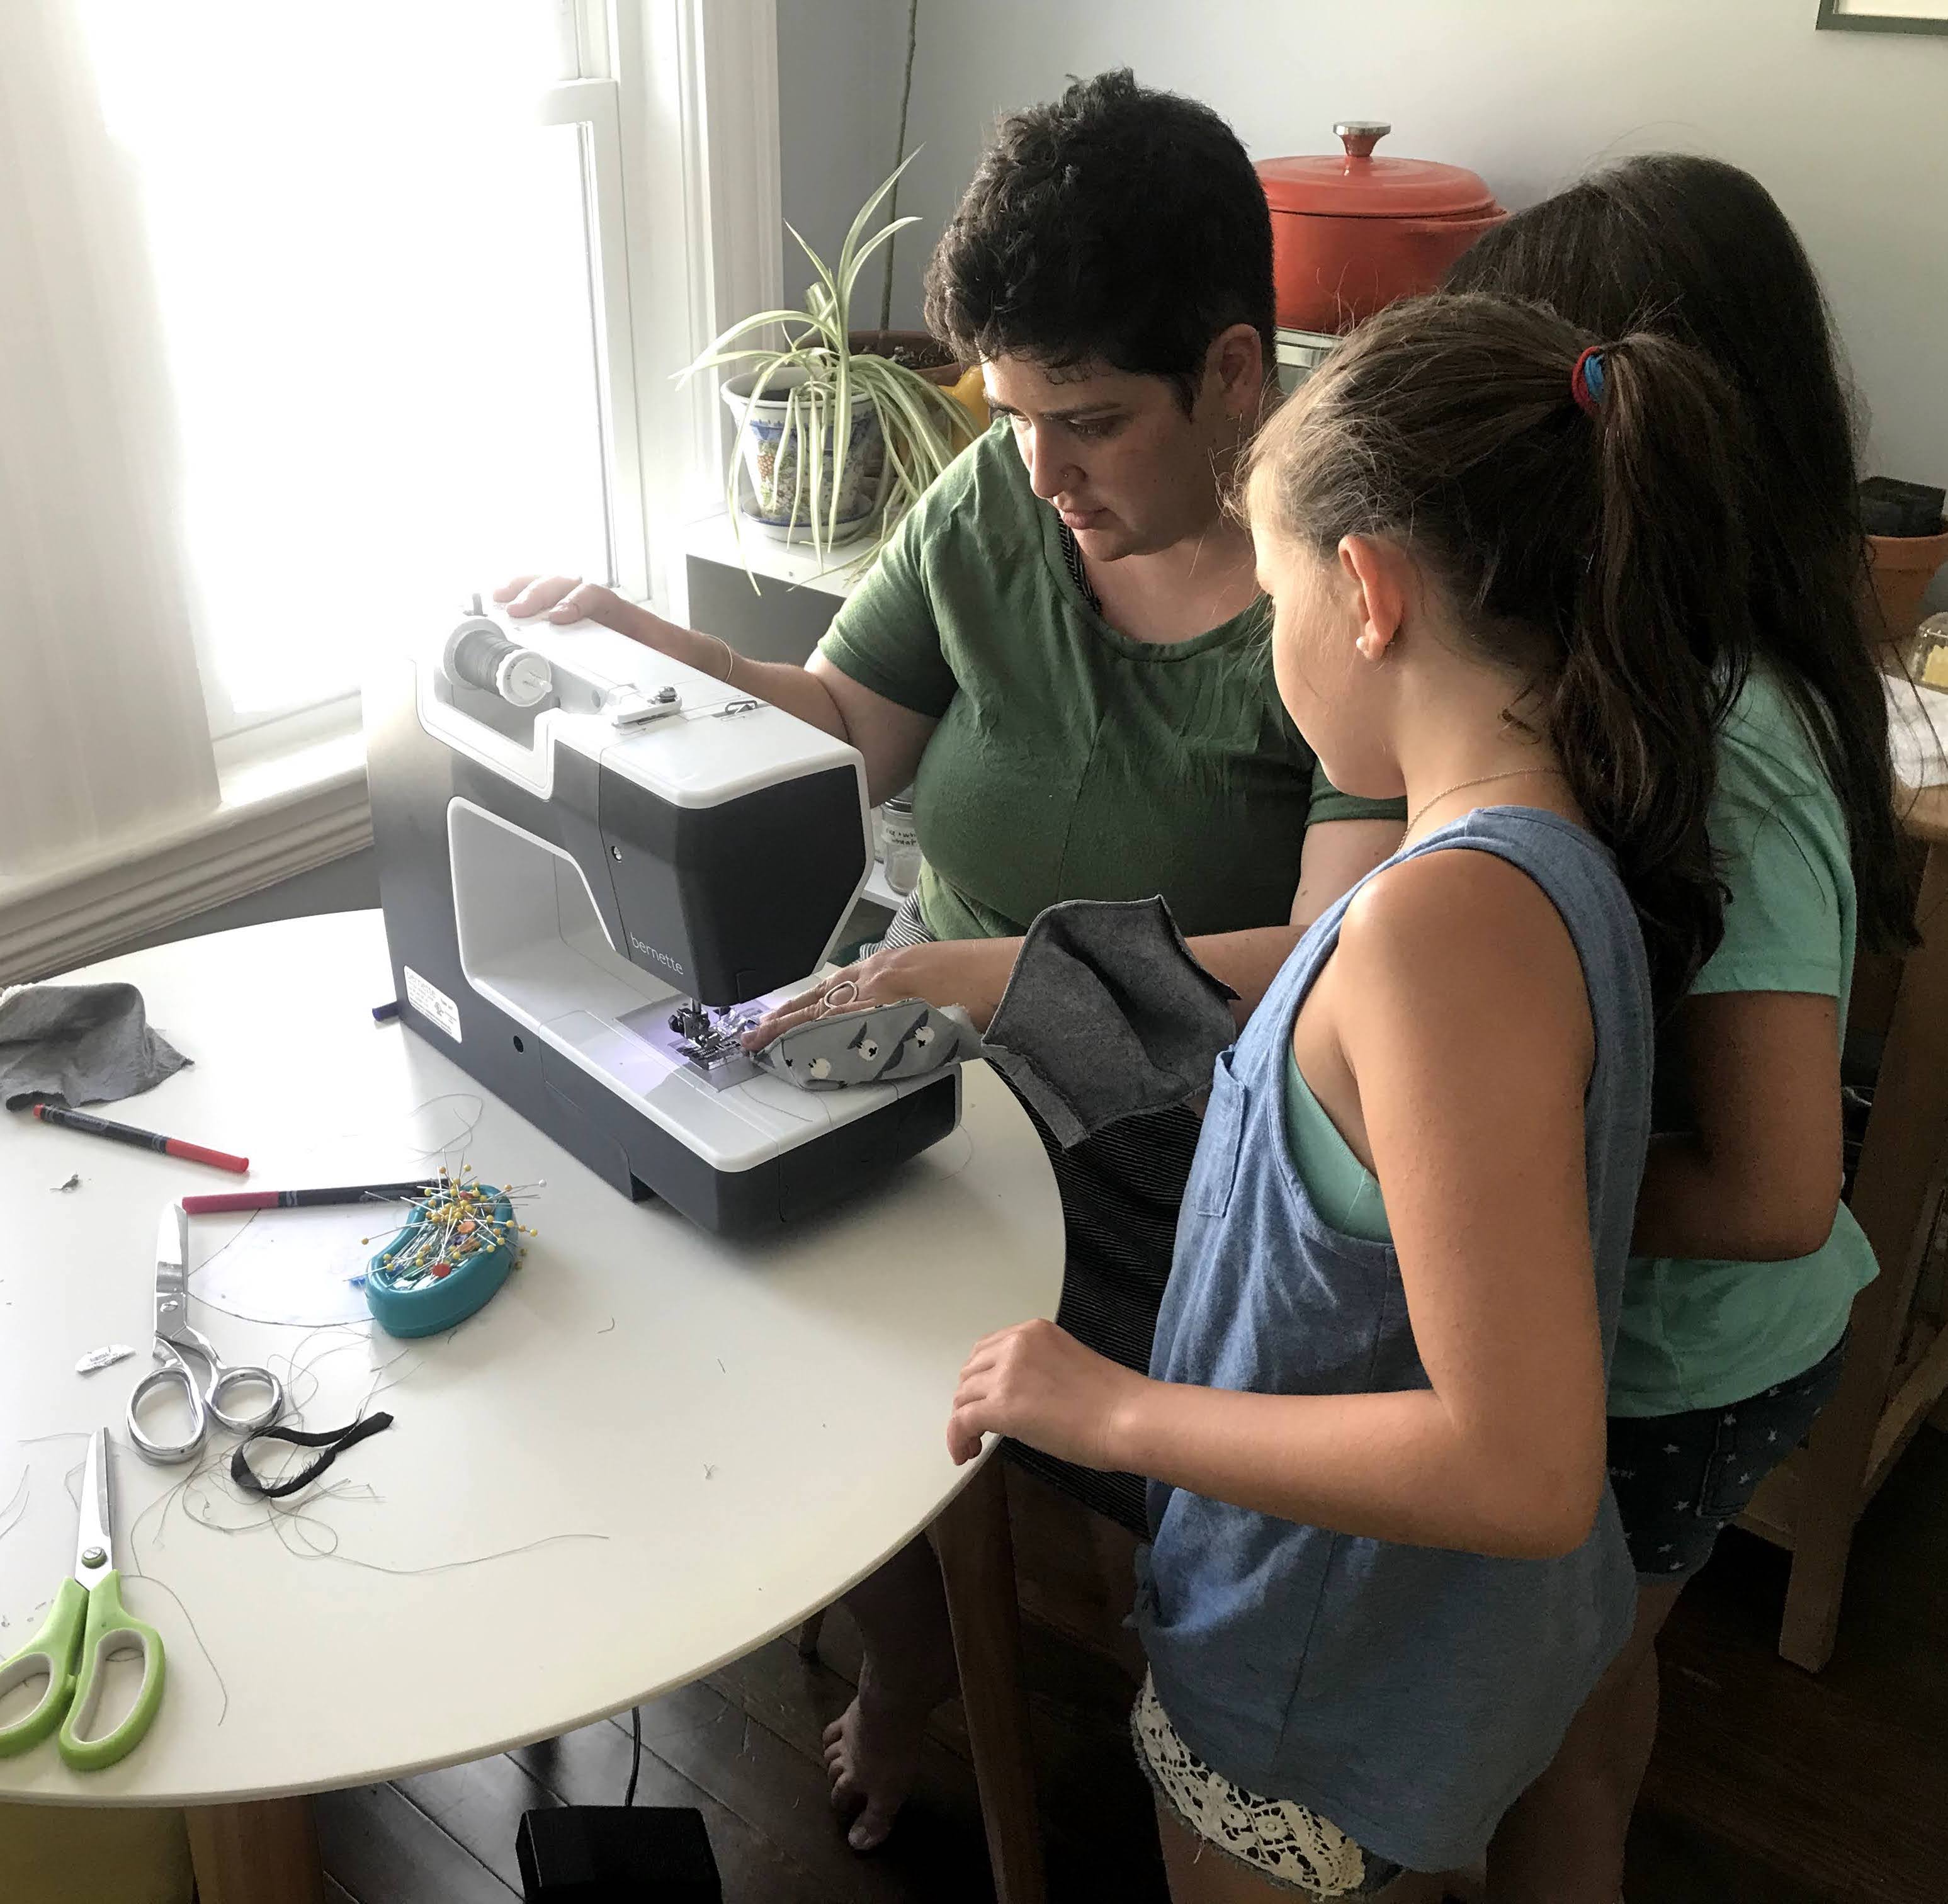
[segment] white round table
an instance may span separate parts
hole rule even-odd
[[[144,1743],[107,1772],[70,1772],[48,1743],[0,1764],[0,1797],[54,1804],[230,1805],[393,1777],[560,1733],[697,1678],[822,1608],[932,1521],[971,1477],[946,1456],[944,1426],[958,1367],[982,1333],[1055,1309],[1063,1235],[1054,1182],[1028,1118],[985,1065],[968,1067],[962,1128],[854,1204],[760,1245],[725,1243],[658,1204],[632,1205],[410,1032],[370,1016],[391,990],[379,915],[362,912],[256,926],[112,960],[72,976],[137,984],[155,1026],[197,1062],[110,1116],[251,1157],[248,1180],[18,1118],[0,1136],[0,1657],[23,1643],[72,1563],[76,1518],[68,1481],[95,1427],[112,1429],[117,1560],[132,1611],[162,1632],[169,1662],[165,1700]],[[194,1300],[197,1270],[244,1220],[191,1219],[191,1317],[231,1363],[294,1360],[315,1375],[298,1388],[307,1427],[342,1425],[380,1380],[395,1425],[348,1451],[327,1481],[354,1484],[281,1531],[206,1480],[196,1485],[208,1512],[262,1526],[225,1537],[162,1502],[187,1471],[145,1465],[126,1441],[124,1404],[149,1359],[157,1226],[165,1203],[188,1192],[409,1179],[443,1155],[499,1183],[535,1183],[526,1261],[486,1308],[451,1335],[406,1344],[364,1323],[334,1335],[245,1321]],[[82,1375],[76,1358],[110,1342],[135,1345],[136,1357]]]

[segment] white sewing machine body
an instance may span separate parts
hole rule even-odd
[[[736,1031],[749,1011],[799,987],[823,963],[859,894],[871,861],[862,763],[855,749],[793,717],[591,622],[536,625],[489,612],[468,616],[440,643],[395,667],[365,693],[365,722],[382,903],[403,1021],[628,1195],[661,1196],[709,1229],[744,1233],[790,1222],[938,1140],[958,1121],[959,1074],[814,1093],[752,1068],[737,1050]]]

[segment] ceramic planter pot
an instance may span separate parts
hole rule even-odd
[[[1342,333],[1395,299],[1436,289],[1446,271],[1478,237],[1508,216],[1481,178],[1463,168],[1421,160],[1374,157],[1373,147],[1391,129],[1382,122],[1342,122],[1334,128],[1345,148],[1341,154],[1271,158],[1256,166],[1272,213],[1277,321],[1281,329],[1312,333]]]
[[[750,401],[758,378],[752,373],[730,380],[723,386],[723,398],[739,422],[737,501],[745,522],[779,541],[809,543],[814,541],[812,486],[802,415],[788,441],[785,434],[789,393],[805,382],[805,372],[795,368],[771,378],[762,400]],[[880,421],[870,398],[862,395],[852,398],[842,488],[833,521],[830,495],[837,443],[827,441],[819,482],[820,541],[836,544],[853,540],[869,526],[879,507],[886,462]]]

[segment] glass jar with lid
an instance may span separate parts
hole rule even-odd
[[[921,854],[914,814],[910,788],[904,793],[887,798],[881,808],[881,833],[886,881],[892,891],[903,897],[911,894],[917,885],[921,864]]]
[[[1948,612],[1931,616],[1919,624],[1908,650],[1909,671],[1915,684],[1948,693]]]

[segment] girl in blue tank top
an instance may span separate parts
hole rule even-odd
[[[1134,1719],[1177,1904],[1271,1895],[1435,1896],[1419,1877],[1477,1859],[1501,1813],[1543,1766],[1631,1623],[1633,1574],[1605,1475],[1605,1385],[1649,1126],[1654,1003],[1677,997],[1719,934],[1720,900],[1704,833],[1716,721],[1751,646],[1733,477],[1741,426],[1723,386],[1681,345],[1642,333],[1599,342],[1540,309],[1486,296],[1442,296],[1394,307],[1360,328],[1266,427],[1246,495],[1283,700],[1335,786],[1409,804],[1402,848],[1311,929],[1214,1075],[1148,1378],[1090,1354],[1046,1321],[988,1338],[964,1369],[948,1437],[963,1461],[994,1431],[1076,1462],[1149,1477],[1152,1539],[1140,1576],[1137,1620],[1151,1669]]]

